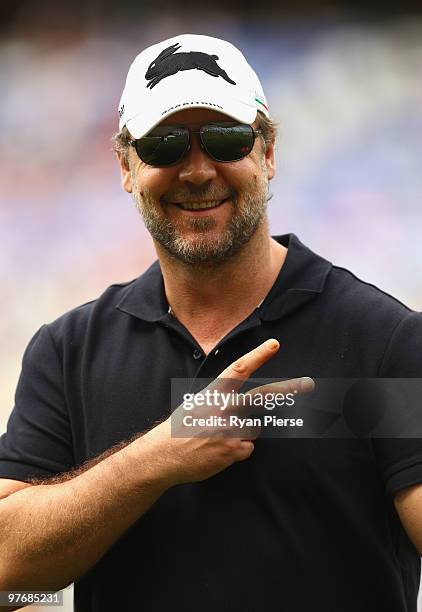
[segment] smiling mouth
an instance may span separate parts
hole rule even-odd
[[[214,200],[198,202],[192,202],[174,203],[175,205],[184,210],[203,210],[215,208],[223,204],[228,198],[225,198],[221,200]]]

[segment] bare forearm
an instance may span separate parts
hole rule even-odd
[[[89,570],[131,524],[146,512],[166,488],[153,467],[154,460],[148,445],[140,438],[75,478],[59,484],[36,485],[17,492],[0,501],[0,590],[57,590],[66,586]]]
[[[408,487],[397,494],[394,501],[398,514],[405,529],[416,550],[422,557],[422,484]]]

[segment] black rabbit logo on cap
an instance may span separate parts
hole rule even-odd
[[[162,51],[154,61],[150,64],[144,77],[149,81],[146,87],[151,89],[163,79],[180,71],[195,69],[201,70],[214,77],[220,76],[230,84],[237,85],[216,62],[219,58],[217,55],[210,55],[206,53],[193,51],[187,52],[176,53],[181,47],[180,43],[175,43]]]

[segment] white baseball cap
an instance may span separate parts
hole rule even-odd
[[[258,110],[269,116],[268,105],[260,82],[255,72],[250,66],[241,52],[231,43],[210,36],[185,34],[171,38],[147,48],[136,57],[129,69],[124,90],[119,105],[119,130],[126,126],[133,138],[140,138],[167,117],[181,110],[189,108],[209,108],[225,114],[239,122],[251,124],[256,118]]]

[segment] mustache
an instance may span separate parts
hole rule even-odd
[[[224,190],[216,188],[212,188],[199,186],[199,187],[194,186],[180,190],[175,190],[168,193],[160,198],[162,204],[177,202],[185,202],[201,200],[203,201],[220,200],[231,198],[235,199],[236,193],[233,189],[229,190]]]

